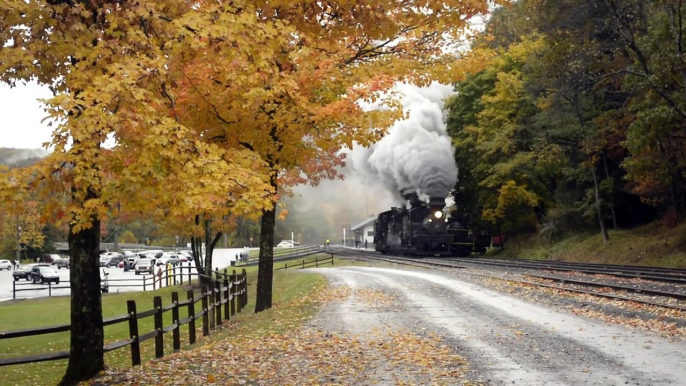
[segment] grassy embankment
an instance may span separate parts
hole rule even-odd
[[[283,270],[275,272],[273,293],[274,309],[253,315],[257,267],[247,267],[249,290],[249,303],[244,311],[232,318],[230,324],[225,323],[221,330],[214,330],[209,337],[202,338],[202,324],[196,322],[198,345],[248,332],[255,333],[278,332],[298,325],[315,313],[316,307],[310,302],[301,300],[325,286],[325,279],[318,274]],[[70,313],[70,300],[67,296],[0,303],[0,331],[36,328],[69,323]],[[14,366],[0,367],[0,385],[49,385],[57,383],[66,369],[67,360]],[[69,350],[69,333],[58,333],[41,336],[4,340],[0,346],[0,358],[5,358]],[[112,294],[103,296],[103,317],[111,317],[126,314],[126,300],[136,300],[139,312],[153,308],[153,296],[161,296],[165,305],[171,303],[171,292],[178,291],[181,299],[186,299],[186,288],[175,286],[147,292]],[[109,368],[130,367],[130,349],[124,348],[106,354],[106,363]],[[129,337],[128,322],[105,327],[106,343]],[[141,344],[143,362],[154,358],[154,339]],[[153,317],[138,320],[140,334],[153,330]],[[188,325],[181,327],[182,350],[192,348],[188,343]],[[172,352],[171,333],[165,336],[165,355]],[[171,324],[171,311],[164,314],[164,326]],[[334,266],[346,265],[351,262],[335,259]],[[187,310],[181,309],[180,318],[187,317]],[[284,263],[276,263],[275,268],[283,267]],[[316,256],[309,256],[306,261],[313,261]],[[321,259],[330,255],[316,255]],[[197,312],[200,308],[199,302],[195,308]]]
[[[675,268],[686,268],[686,224],[670,229],[659,223],[655,223],[629,230],[609,230],[609,242],[603,243],[601,234],[595,233],[573,234],[561,241],[553,244],[547,244],[541,241],[538,235],[522,236],[510,240],[505,246],[505,251],[494,249],[489,252],[490,256],[495,257],[578,262],[656,266]]]

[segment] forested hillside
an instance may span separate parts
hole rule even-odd
[[[559,241],[573,232],[594,230],[608,239],[607,229],[636,227],[657,220],[669,227],[677,225],[686,216],[686,155],[684,147],[686,132],[686,63],[683,58],[686,47],[686,6],[675,0],[520,0],[511,7],[500,8],[492,16],[474,48],[492,50],[494,55],[484,70],[455,85],[457,94],[447,105],[449,115],[448,126],[454,141],[460,173],[455,192],[460,217],[506,235],[537,234],[546,242]]]
[[[26,149],[4,148],[0,147],[0,165],[5,165],[15,167],[27,166],[35,162],[39,159],[47,155],[46,151],[39,149]]]

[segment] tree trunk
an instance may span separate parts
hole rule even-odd
[[[617,230],[618,228],[614,202],[614,180],[611,180],[612,184],[611,189],[609,193],[610,201],[610,206],[613,224],[613,229]],[[603,154],[603,158],[604,166],[606,174],[606,178],[610,179],[609,170],[607,165],[607,161],[606,156],[604,151]]]
[[[498,227],[498,233],[500,241],[500,247],[501,251],[504,251],[504,242],[502,232],[500,227]]]
[[[609,236],[603,220],[602,213],[602,201],[600,197],[599,191],[599,187],[597,175],[595,168],[595,165],[591,171],[593,177],[597,212],[602,235],[603,237],[603,242],[607,242],[609,240]]]
[[[256,302],[255,313],[263,311],[272,307],[273,262],[273,255],[274,237],[276,214],[276,204],[270,210],[263,210],[263,214],[261,219],[259,260],[258,273]],[[271,186],[276,190],[277,186],[276,173],[270,179]]]
[[[95,376],[104,369],[104,332],[102,314],[101,289],[101,280],[98,260],[100,245],[100,220],[93,217],[91,227],[75,233],[70,225],[68,237],[68,243],[70,251],[71,320],[70,337],[70,356],[67,370],[59,386],[74,385]],[[86,199],[93,199],[97,197],[96,193],[90,191]]]
[[[205,271],[207,275],[212,276],[213,267],[212,266],[212,219],[208,217],[205,217],[204,226],[204,232],[205,256],[204,260],[205,266]]]

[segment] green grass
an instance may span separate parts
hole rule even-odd
[[[586,233],[572,234],[557,243],[549,244],[543,243],[536,235],[520,236],[509,241],[505,246],[505,251],[494,249],[488,252],[490,256],[496,257],[579,262],[613,264],[619,264],[681,268],[686,267],[686,225],[682,225],[675,228],[668,228],[658,223],[654,223],[641,227],[628,230],[609,230],[609,242],[604,243],[600,234],[596,233]]]
[[[229,326],[212,332],[210,336],[202,339],[202,323],[196,323],[198,344],[203,344],[216,339],[226,339],[237,334],[258,334],[268,332],[277,332],[294,326],[311,316],[316,310],[316,306],[297,300],[324,287],[326,281],[321,275],[288,269],[277,271],[274,276],[273,299],[275,309],[253,315],[258,266],[244,268],[248,275],[249,291],[249,303],[242,313],[235,316]],[[70,297],[53,297],[0,303],[0,330],[4,331],[42,327],[69,323],[70,313]],[[0,367],[0,385],[48,385],[57,383],[66,369],[67,360],[13,366]],[[69,332],[32,337],[3,340],[0,346],[0,358],[5,358],[69,350]],[[126,300],[136,300],[138,312],[153,308],[153,296],[162,296],[164,306],[171,302],[171,293],[178,290],[180,299],[186,299],[186,288],[176,287],[166,287],[155,291],[103,295],[103,314],[105,318],[126,314]],[[130,349],[124,348],[106,354],[106,363],[109,368],[130,367]],[[128,322],[105,327],[106,343],[129,337]],[[154,339],[141,343],[141,354],[144,362],[154,358]],[[153,317],[139,320],[139,334],[153,330]],[[181,328],[182,349],[189,349],[187,324]],[[165,354],[172,353],[171,334],[166,334],[165,339]],[[305,258],[306,262],[331,256],[320,254]],[[171,311],[164,314],[164,326],[171,324]],[[334,266],[350,264],[347,260],[334,259]],[[187,317],[187,308],[180,309],[180,318]],[[290,262],[275,263],[275,268],[279,268]],[[197,313],[201,307],[199,302],[195,308]],[[243,268],[239,267],[235,270],[240,273]]]

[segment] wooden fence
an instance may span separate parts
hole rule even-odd
[[[326,258],[320,259],[317,257],[315,257],[315,260],[307,262],[303,259],[301,263],[296,263],[298,262],[292,263],[289,267],[288,263],[285,263],[284,267],[274,269],[274,271],[280,270],[295,269],[301,269],[313,267],[317,267],[317,268],[321,265],[327,265],[329,264],[334,265],[333,255]]]
[[[301,246],[297,247],[280,249],[273,252],[273,259],[275,262],[293,259],[323,252],[326,250],[323,246]],[[247,259],[241,259],[236,262],[236,266],[246,266],[257,265],[259,261],[259,256],[252,256]]]
[[[143,311],[139,311],[136,302],[132,300],[127,301],[127,314],[102,320],[105,326],[128,322],[129,330],[129,338],[106,344],[104,350],[108,352],[130,346],[132,367],[141,364],[140,343],[155,338],[155,354],[157,358],[164,356],[164,335],[171,332],[174,352],[181,349],[180,326],[189,325],[189,345],[196,342],[196,321],[202,324],[202,332],[204,336],[209,335],[211,330],[222,324],[223,320],[229,320],[236,312],[240,312],[248,304],[247,275],[244,268],[240,274],[228,274],[226,269],[223,273],[215,271],[212,276],[198,275],[207,279],[211,284],[204,286],[198,298],[192,290],[187,292],[187,299],[180,302],[178,292],[171,293],[171,304],[164,305],[160,296],[153,297],[153,309]],[[15,365],[65,359],[69,358],[69,351],[10,358],[0,359],[0,366]],[[71,326],[69,324],[33,329],[4,332],[0,332],[0,340],[42,335],[69,331]],[[140,334],[138,320],[148,317],[154,317],[154,330]],[[172,325],[163,326],[163,314],[170,311],[172,315]],[[188,317],[180,319],[178,310],[187,306]],[[194,305],[201,301],[201,308],[197,313]]]
[[[136,276],[131,278],[107,279],[109,287],[117,288],[118,287],[137,287],[144,291],[153,290],[167,286],[182,284],[186,281],[190,283],[193,277],[198,275],[191,263],[186,266],[180,264],[174,267],[164,266],[163,275],[161,278],[155,274],[150,275]],[[46,285],[29,282],[19,282],[15,280],[13,283],[13,299],[16,299],[17,292],[28,291],[48,291],[48,296],[52,296],[52,291],[59,289],[70,289],[70,280],[61,280],[59,284],[67,284],[65,285],[55,285],[50,282]]]

